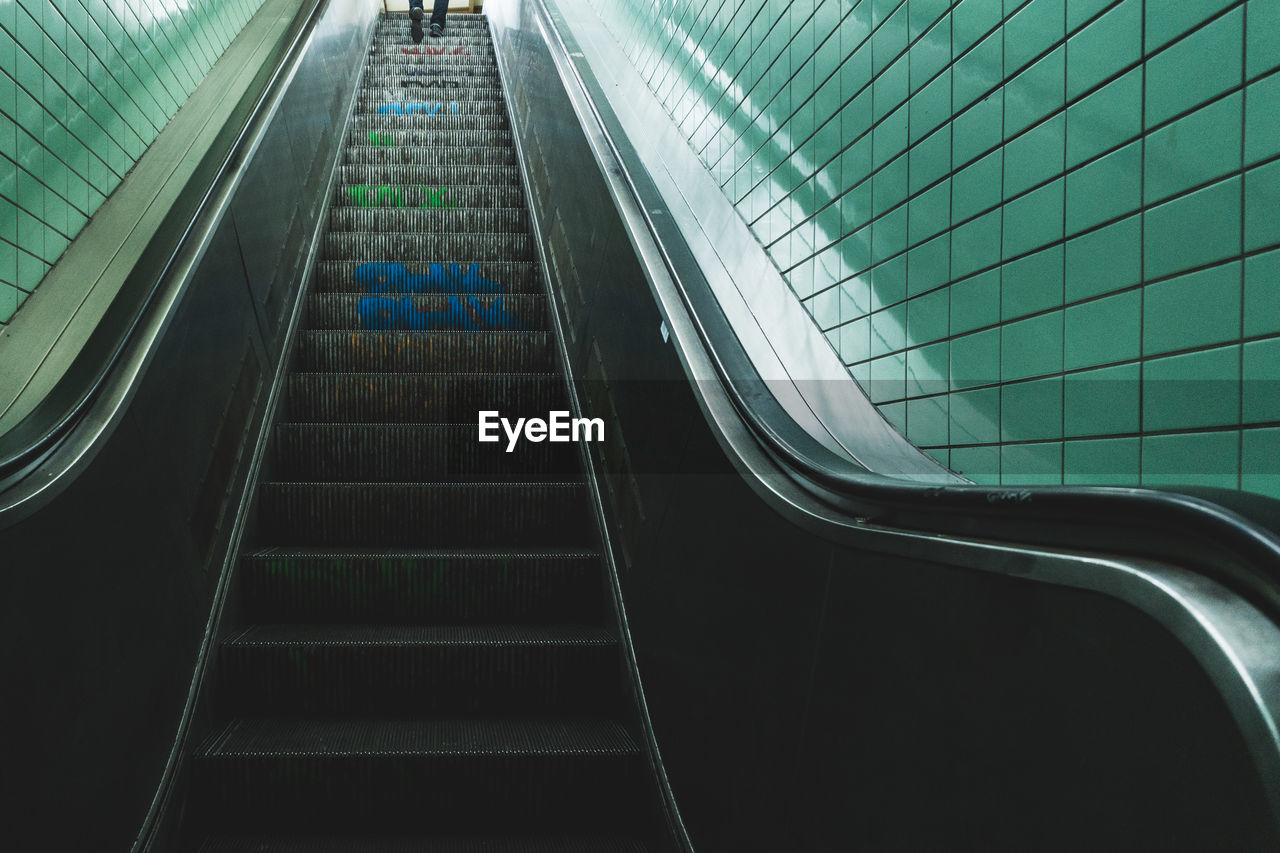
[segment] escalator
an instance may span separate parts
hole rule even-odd
[[[807,317],[775,338],[761,330],[803,311],[761,248],[699,163],[634,68],[578,0],[492,1],[485,17],[453,16],[445,37],[412,44],[407,20],[368,4],[320,1],[236,140],[196,217],[173,224],[185,236],[142,309],[122,312],[120,356],[91,364],[15,456],[0,435],[0,674],[7,832],[22,849],[332,853],[589,853],[872,850],[1280,849],[1280,523],[1275,504],[1242,496],[1093,488],[987,489],[930,465],[877,412],[845,371],[792,370],[795,355],[836,358]],[[477,441],[477,413],[543,418],[562,409],[605,422],[603,442]]]
[[[258,532],[240,567],[239,623],[220,645],[214,701],[220,723],[194,754],[188,842],[200,851],[485,851],[489,853],[643,851],[648,827],[647,767],[632,731],[616,629],[576,445],[565,443],[477,443],[476,411],[493,409],[514,420],[568,407],[488,31],[482,17],[454,16],[444,38],[411,45],[404,16],[383,16],[378,24],[349,136],[274,435],[274,458],[258,486]]]

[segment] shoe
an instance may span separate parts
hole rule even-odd
[[[430,27],[430,34],[433,38],[437,38],[443,36],[443,26],[437,23],[432,23]]]
[[[423,15],[423,9],[418,7],[410,8],[410,16],[412,21],[417,22],[421,22]]]
[[[411,37],[415,45],[422,42],[424,35],[420,21],[413,21],[411,24]]]

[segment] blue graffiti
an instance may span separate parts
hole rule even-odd
[[[356,283],[364,286],[368,294],[395,293],[502,293],[502,287],[498,282],[487,279],[481,274],[477,264],[471,264],[464,271],[460,264],[430,263],[426,275],[411,274],[403,264],[392,262],[373,262],[363,264],[355,269],[354,278]]]
[[[435,311],[417,309],[409,296],[397,298],[370,295],[361,299],[357,309],[364,328],[371,331],[410,330],[443,330],[478,331],[486,328],[518,330],[523,327],[518,319],[502,307],[502,296],[497,297],[487,307],[475,296],[468,297],[466,306],[455,296],[450,295],[443,309]]]
[[[458,102],[440,103],[408,102],[406,103],[394,103],[378,107],[377,114],[382,115],[394,115],[401,116],[421,113],[429,116],[439,114],[442,110],[455,114],[459,113]]]

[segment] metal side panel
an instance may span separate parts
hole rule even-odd
[[[661,764],[693,847],[701,851],[876,849],[1276,849],[1280,795],[1280,632],[1269,617],[1230,589],[1171,563],[1010,545],[884,528],[826,505],[788,476],[745,424],[718,380],[716,361],[673,279],[691,252],[653,238],[663,215],[638,205],[633,185],[647,178],[618,154],[630,141],[610,137],[586,69],[553,8],[532,0],[510,0],[489,5],[534,216],[581,408],[608,423],[608,439],[590,453],[639,677]]]
[[[221,183],[183,245],[176,273],[164,283],[88,415],[35,470],[0,497],[0,680],[5,684],[0,723],[10,735],[3,751],[2,816],[11,845],[27,850],[123,850],[133,844],[161,804],[156,791],[178,768],[175,735],[187,731],[196,669],[225,588],[227,557],[237,538],[240,503],[259,457],[259,430],[274,399],[273,383],[302,285],[312,265],[311,248],[331,187],[341,140],[333,131],[345,121],[377,9],[373,5],[336,2],[327,4],[278,76],[278,83],[240,149],[240,165]]]

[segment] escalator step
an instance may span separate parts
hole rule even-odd
[[[468,98],[459,97],[445,93],[415,94],[408,98],[398,96],[388,99],[378,96],[361,96],[356,103],[357,115],[410,115],[423,121],[429,126],[433,117],[462,114],[471,115],[505,115],[505,106],[502,101],[494,99]]]
[[[448,423],[477,425],[480,410],[500,410],[503,417],[546,417],[548,412],[568,409],[564,382],[558,374],[430,374],[316,373],[289,375],[286,381],[286,397],[290,419],[296,422],[321,423]]]
[[[395,146],[354,144],[348,145],[342,161],[343,165],[374,164],[393,164],[426,166],[443,161],[458,167],[474,165],[515,167],[516,163],[514,149],[494,146],[454,147],[442,150],[436,147],[399,145]]]
[[[564,480],[577,476],[580,464],[575,444],[521,441],[509,452],[507,438],[491,444],[478,441],[477,424],[369,425],[283,423],[276,428],[276,471],[281,479],[292,481],[359,482],[432,482],[466,480]]]
[[[313,330],[420,331],[469,331],[473,332],[546,330],[549,326],[545,297],[540,294],[482,293],[418,293],[389,292],[374,294],[314,294],[306,300],[306,327]]]
[[[524,830],[627,831],[633,828],[641,796],[642,765],[636,744],[619,723],[598,718],[442,719],[241,718],[233,720],[197,751],[199,799],[228,831],[251,831],[302,825],[313,831],[348,831],[375,825],[385,833],[428,830],[439,834]]]
[[[430,290],[448,293],[481,292],[545,294],[544,283],[537,265],[531,262],[495,262],[473,265],[469,264],[377,262],[382,266],[370,267],[368,261],[349,261],[327,260],[316,264],[315,293],[357,293],[368,295],[383,288],[385,282],[392,282],[396,290],[406,292],[415,289],[413,282],[419,282],[423,292]]]
[[[246,622],[345,622],[365,624],[418,622],[461,623],[516,623],[575,622],[599,620],[603,602],[598,554],[593,551],[571,552],[343,552],[316,553],[293,550],[275,549],[245,558],[241,572]]]
[[[531,262],[536,260],[533,239],[529,234],[452,234],[427,237],[408,234],[379,234],[328,231],[322,241],[322,258],[326,260],[378,260],[395,259],[402,263],[419,262],[485,263],[518,261]]]
[[[509,125],[506,114],[485,115],[445,114],[431,115],[429,123],[423,120],[421,115],[352,115],[351,132],[353,138],[366,139],[369,131],[386,132],[394,131],[428,133],[435,131],[482,131],[509,130]]]
[[[518,372],[550,372],[555,368],[552,334],[546,331],[512,332],[434,332],[402,331],[372,332],[344,330],[305,330],[300,333],[295,368],[300,372],[366,372],[379,371],[399,373]]]
[[[369,838],[359,839],[255,837],[209,839],[200,847],[198,853],[646,853],[646,848],[636,840],[604,837],[582,838],[565,837],[475,838]]]
[[[602,628],[570,625],[374,626],[328,625],[258,625],[221,644],[219,695],[224,706],[239,715],[319,715],[359,713],[467,715],[501,708],[505,714],[601,713],[617,702],[617,640]]]
[[[400,65],[378,64],[369,66],[365,78],[366,90],[373,92],[399,89],[408,84],[421,89],[431,88],[438,89],[465,88],[471,90],[489,89],[496,92],[501,90],[500,79],[496,73],[471,67],[427,67],[412,63]]]
[[[527,232],[529,227],[528,213],[521,207],[492,209],[387,208],[337,207],[330,210],[329,222],[332,229],[342,231],[370,231],[383,232],[397,230],[426,234],[453,234],[478,231],[494,233],[512,233]]]
[[[408,185],[429,186],[435,188],[446,187],[452,192],[464,187],[497,187],[519,191],[519,172],[516,166],[457,166],[450,163],[447,155],[441,153],[435,160],[424,165],[407,165],[388,162],[341,165],[339,175],[342,185]],[[387,127],[380,130],[370,130],[364,133],[406,134],[410,131]]]
[[[260,486],[261,525],[282,543],[313,547],[376,547],[409,548],[584,546],[591,540],[586,488],[580,483],[443,483],[432,484],[342,483],[295,483],[271,482]]]

